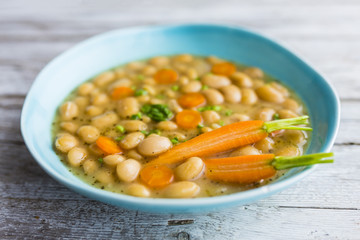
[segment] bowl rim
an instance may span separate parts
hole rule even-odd
[[[297,62],[304,65],[319,76],[321,80],[327,85],[335,102],[334,111],[336,116],[332,125],[328,131],[329,135],[323,146],[322,151],[327,153],[332,148],[340,125],[340,101],[337,93],[333,85],[326,80],[323,73],[314,68],[309,62],[284,43],[246,28],[227,24],[199,23],[188,23],[184,24],[171,24],[157,25],[139,26],[122,28],[109,31],[93,36],[84,40],[61,53],[51,60],[39,73],[36,77],[29,90],[24,102],[21,114],[21,132],[25,143],[31,154],[37,162],[52,178],[66,186],[84,195],[106,202],[118,202],[127,203],[131,205],[139,205],[139,208],[148,207],[182,208],[201,207],[207,206],[210,207],[215,205],[245,201],[252,198],[256,199],[267,196],[285,189],[289,187],[311,173],[316,167],[316,165],[307,167],[291,176],[281,181],[277,181],[261,187],[231,194],[218,196],[188,199],[150,198],[143,198],[106,191],[88,185],[80,186],[55,171],[40,155],[37,149],[31,143],[31,131],[25,128],[26,117],[28,116],[29,108],[36,87],[43,74],[54,64],[66,56],[71,54],[77,50],[85,47],[88,45],[107,38],[116,33],[139,32],[146,30],[156,30],[165,31],[174,28],[192,28],[197,27],[223,29],[242,32],[257,37],[288,55],[292,56]]]

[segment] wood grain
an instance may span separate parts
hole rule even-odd
[[[359,106],[360,102],[360,2],[356,0],[335,1],[319,0],[288,1],[284,0],[267,1],[263,0],[247,1],[228,0],[224,1],[186,0],[176,2],[163,0],[148,1],[142,0],[135,2],[128,0],[124,1],[106,0],[101,2],[93,1],[60,1],[54,2],[39,0],[28,1],[14,0],[0,2],[0,201],[0,239],[210,239],[359,239],[360,233],[360,129],[358,125],[360,118]],[[19,128],[21,108],[26,94],[38,72],[54,57],[78,42],[102,32],[122,27],[183,22],[210,22],[231,24],[249,28],[279,40],[310,60],[317,69],[324,73],[339,93],[342,104],[341,128],[333,150],[336,156],[336,164],[318,167],[316,171],[295,186],[271,197],[250,205],[232,208],[210,213],[192,214],[152,214],[125,210],[87,199],[69,190],[52,179],[38,166],[24,145]]]

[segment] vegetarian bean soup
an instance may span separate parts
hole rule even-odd
[[[291,90],[266,74],[260,68],[244,66],[215,57],[201,57],[187,54],[172,56],[159,56],[143,61],[131,62],[102,73],[77,87],[65,100],[59,108],[53,124],[54,148],[61,160],[71,172],[91,185],[109,191],[141,197],[166,198],[183,198],[208,197],[233,193],[264,185],[280,176],[284,171],[277,171],[274,175],[264,176],[260,181],[240,183],[208,177],[206,161],[212,158],[238,157],[239,156],[273,154],[277,156],[298,156],[302,154],[308,140],[307,134],[300,130],[277,130],[266,135],[256,142],[249,144],[239,144],[229,149],[218,147],[216,141],[222,142],[222,130],[226,136],[232,136],[230,125],[243,122],[245,127],[256,120],[261,120],[265,122],[302,116],[306,110],[301,102]],[[176,152],[180,160],[165,162],[161,164],[152,164],[153,160],[175,149],[181,149]],[[201,147],[201,154],[191,153]],[[211,144],[199,137],[208,138]],[[251,138],[245,134],[242,140]]]

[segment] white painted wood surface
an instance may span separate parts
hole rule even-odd
[[[283,0],[229,1],[199,1],[195,0],[171,1],[117,1],[113,0],[97,1],[24,1],[0,1],[0,199],[0,239],[106,239],[110,238],[125,239],[360,239],[360,119],[360,0],[334,1],[319,0],[287,1]],[[342,124],[334,149],[337,163],[319,167],[315,172],[292,188],[254,204],[227,209],[216,212],[190,215],[161,215],[129,211],[90,200],[70,191],[50,178],[34,161],[24,145],[19,128],[20,113],[24,97],[38,72],[54,57],[78,42],[96,34],[113,29],[139,25],[148,25],[181,22],[212,22],[238,25],[258,31],[281,41],[309,59],[318,70],[322,71],[336,88],[342,100]],[[178,220],[187,220],[185,225],[179,225]]]

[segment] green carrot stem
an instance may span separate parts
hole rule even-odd
[[[312,128],[308,127],[298,126],[296,125],[305,125],[309,124],[308,118],[310,117],[308,116],[303,116],[299,117],[286,119],[277,120],[266,122],[264,123],[263,128],[265,131],[269,133],[277,130],[284,129],[303,130],[308,131],[312,131]]]
[[[272,162],[273,163],[271,163],[274,168],[278,170],[291,168],[316,164],[329,163],[333,163],[334,161],[333,157],[333,153],[314,153],[316,154],[311,154],[300,156],[293,157],[283,156],[276,156]]]

